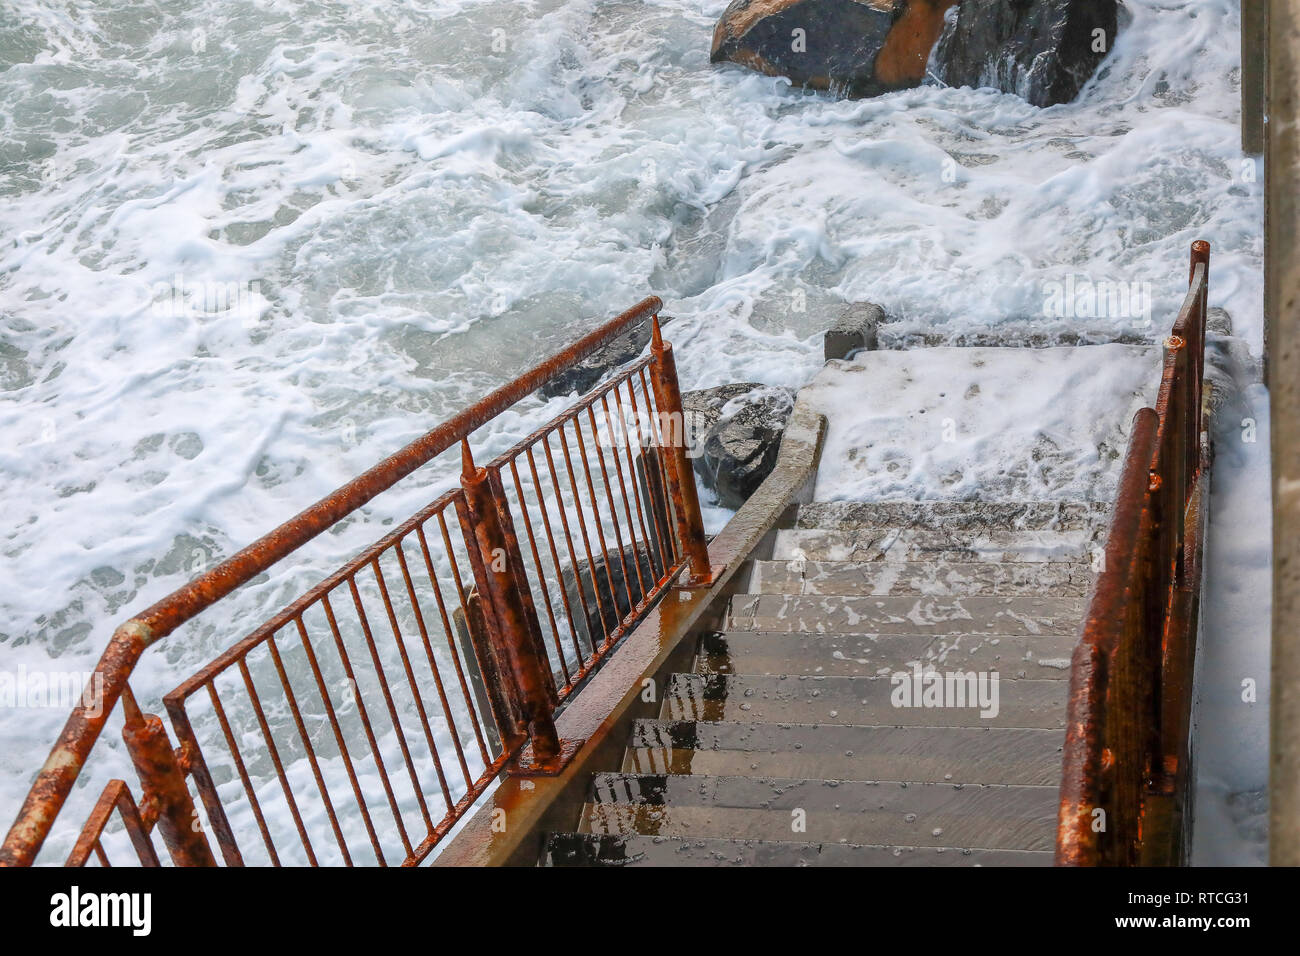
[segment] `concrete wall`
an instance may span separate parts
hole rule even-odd
[[[1267,378],[1271,400],[1271,439],[1274,513],[1273,650],[1271,689],[1270,856],[1273,865],[1300,865],[1300,257],[1297,252],[1300,181],[1300,132],[1297,128],[1297,107],[1300,103],[1300,0],[1271,0],[1269,7],[1268,67],[1269,76],[1266,163],[1267,200],[1265,293]]]

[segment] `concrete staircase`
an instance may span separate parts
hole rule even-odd
[[[637,721],[620,771],[596,774],[577,832],[548,834],[542,862],[551,865],[1048,865],[1052,859],[1070,653],[1075,642],[1108,505],[1101,503],[880,502],[804,504],[789,527],[774,531],[765,556],[748,561],[719,631],[700,636],[692,672],[674,674],[663,692],[659,719]],[[996,675],[997,709],[954,698],[956,682],[940,707],[898,697],[926,671]]]

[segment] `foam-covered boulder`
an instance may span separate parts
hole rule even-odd
[[[1034,105],[1043,107],[1072,101],[1114,45],[1118,24],[1117,0],[962,0],[955,17],[945,26],[934,52],[936,76],[951,87],[989,87],[1018,95]]]
[[[917,85],[924,79],[927,59],[944,26],[944,13],[957,0],[735,0],[725,10],[714,31],[711,55],[712,63],[730,61],[769,75],[787,76],[794,85],[859,97]]]

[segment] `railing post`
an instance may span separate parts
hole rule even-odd
[[[1254,156],[1263,153],[1265,144],[1265,126],[1266,100],[1268,0],[1241,0],[1240,50],[1241,58],[1241,152]]]
[[[476,468],[467,441],[462,441],[462,484],[472,538],[465,543],[478,551],[471,557],[499,679],[506,683],[506,696],[512,700],[516,713],[526,727],[531,744],[520,753],[508,771],[513,775],[553,775],[559,773],[577,751],[583,741],[560,740],[552,717],[559,697],[545,651],[538,622],[504,496],[486,468]]]
[[[122,736],[141,783],[142,791],[141,803],[147,816],[156,815],[156,822],[172,860],[178,866],[215,866],[216,862],[209,843],[200,825],[197,809],[190,795],[182,768],[160,716],[142,714],[129,688],[125,686],[122,696],[125,723]]]
[[[667,435],[663,452],[668,486],[682,549],[688,560],[690,575],[685,587],[708,587],[713,578],[693,471],[686,454],[685,424],[680,389],[671,344],[663,340],[657,314],[652,319],[651,378],[660,420]]]

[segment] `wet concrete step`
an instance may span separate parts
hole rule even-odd
[[[997,596],[979,595],[955,597],[933,596],[806,596],[771,594],[763,595],[734,595],[730,600],[724,630],[753,630],[860,633],[918,633],[927,634],[964,633],[1068,635],[1076,633],[1085,610],[1084,597]]]
[[[844,530],[807,529],[795,528],[776,531],[772,560],[844,561],[865,562],[890,561],[910,562],[957,561],[1059,561],[1076,562],[1089,560],[1094,537],[1091,532],[1042,530],[1012,531],[999,530],[989,531],[930,530],[903,528]]]
[[[1063,731],[985,727],[906,727],[776,723],[640,720],[635,724],[622,769],[626,772],[756,776],[779,774],[787,777],[856,780],[906,779],[920,782],[980,784],[990,783],[1049,786],[1058,784],[1061,772]]]
[[[755,594],[830,595],[853,596],[922,594],[941,595],[1037,595],[1084,596],[1096,576],[1088,562],[1003,562],[947,561],[919,562],[752,561],[741,568],[743,590]]]
[[[765,840],[944,847],[976,847],[992,849],[1052,850],[1058,802],[1056,786],[983,786],[890,781],[872,782],[691,775],[600,773],[594,778],[590,801],[584,809],[581,832]]]
[[[1026,679],[1012,680],[985,675],[982,684],[986,706],[972,705],[982,687],[963,686],[965,701],[955,696],[961,680],[930,696],[930,703],[943,706],[927,706],[925,687],[893,683],[889,677],[764,676],[674,673],[666,690],[659,717],[670,720],[783,722],[852,725],[1064,728],[1068,681]],[[912,700],[904,701],[902,691],[906,685]]]
[[[1005,502],[922,500],[924,501],[815,502],[799,506],[795,522],[797,528],[828,529],[897,528],[905,527],[934,530],[1087,530],[1107,524],[1112,505],[1105,501],[1047,501]]]
[[[767,866],[801,867],[814,866],[1051,866],[1054,854],[1044,851],[970,849],[949,847],[899,847],[783,841],[689,839],[657,836],[557,833],[548,835],[542,862],[545,866],[683,866],[692,867]]]
[[[796,674],[861,677],[884,676],[911,668],[914,662],[937,670],[996,671],[1004,678],[1068,679],[1071,655],[1077,642],[1076,633],[1048,635],[948,634],[811,634],[800,632],[732,631],[707,633],[701,637],[694,669],[697,673],[764,675]]]

